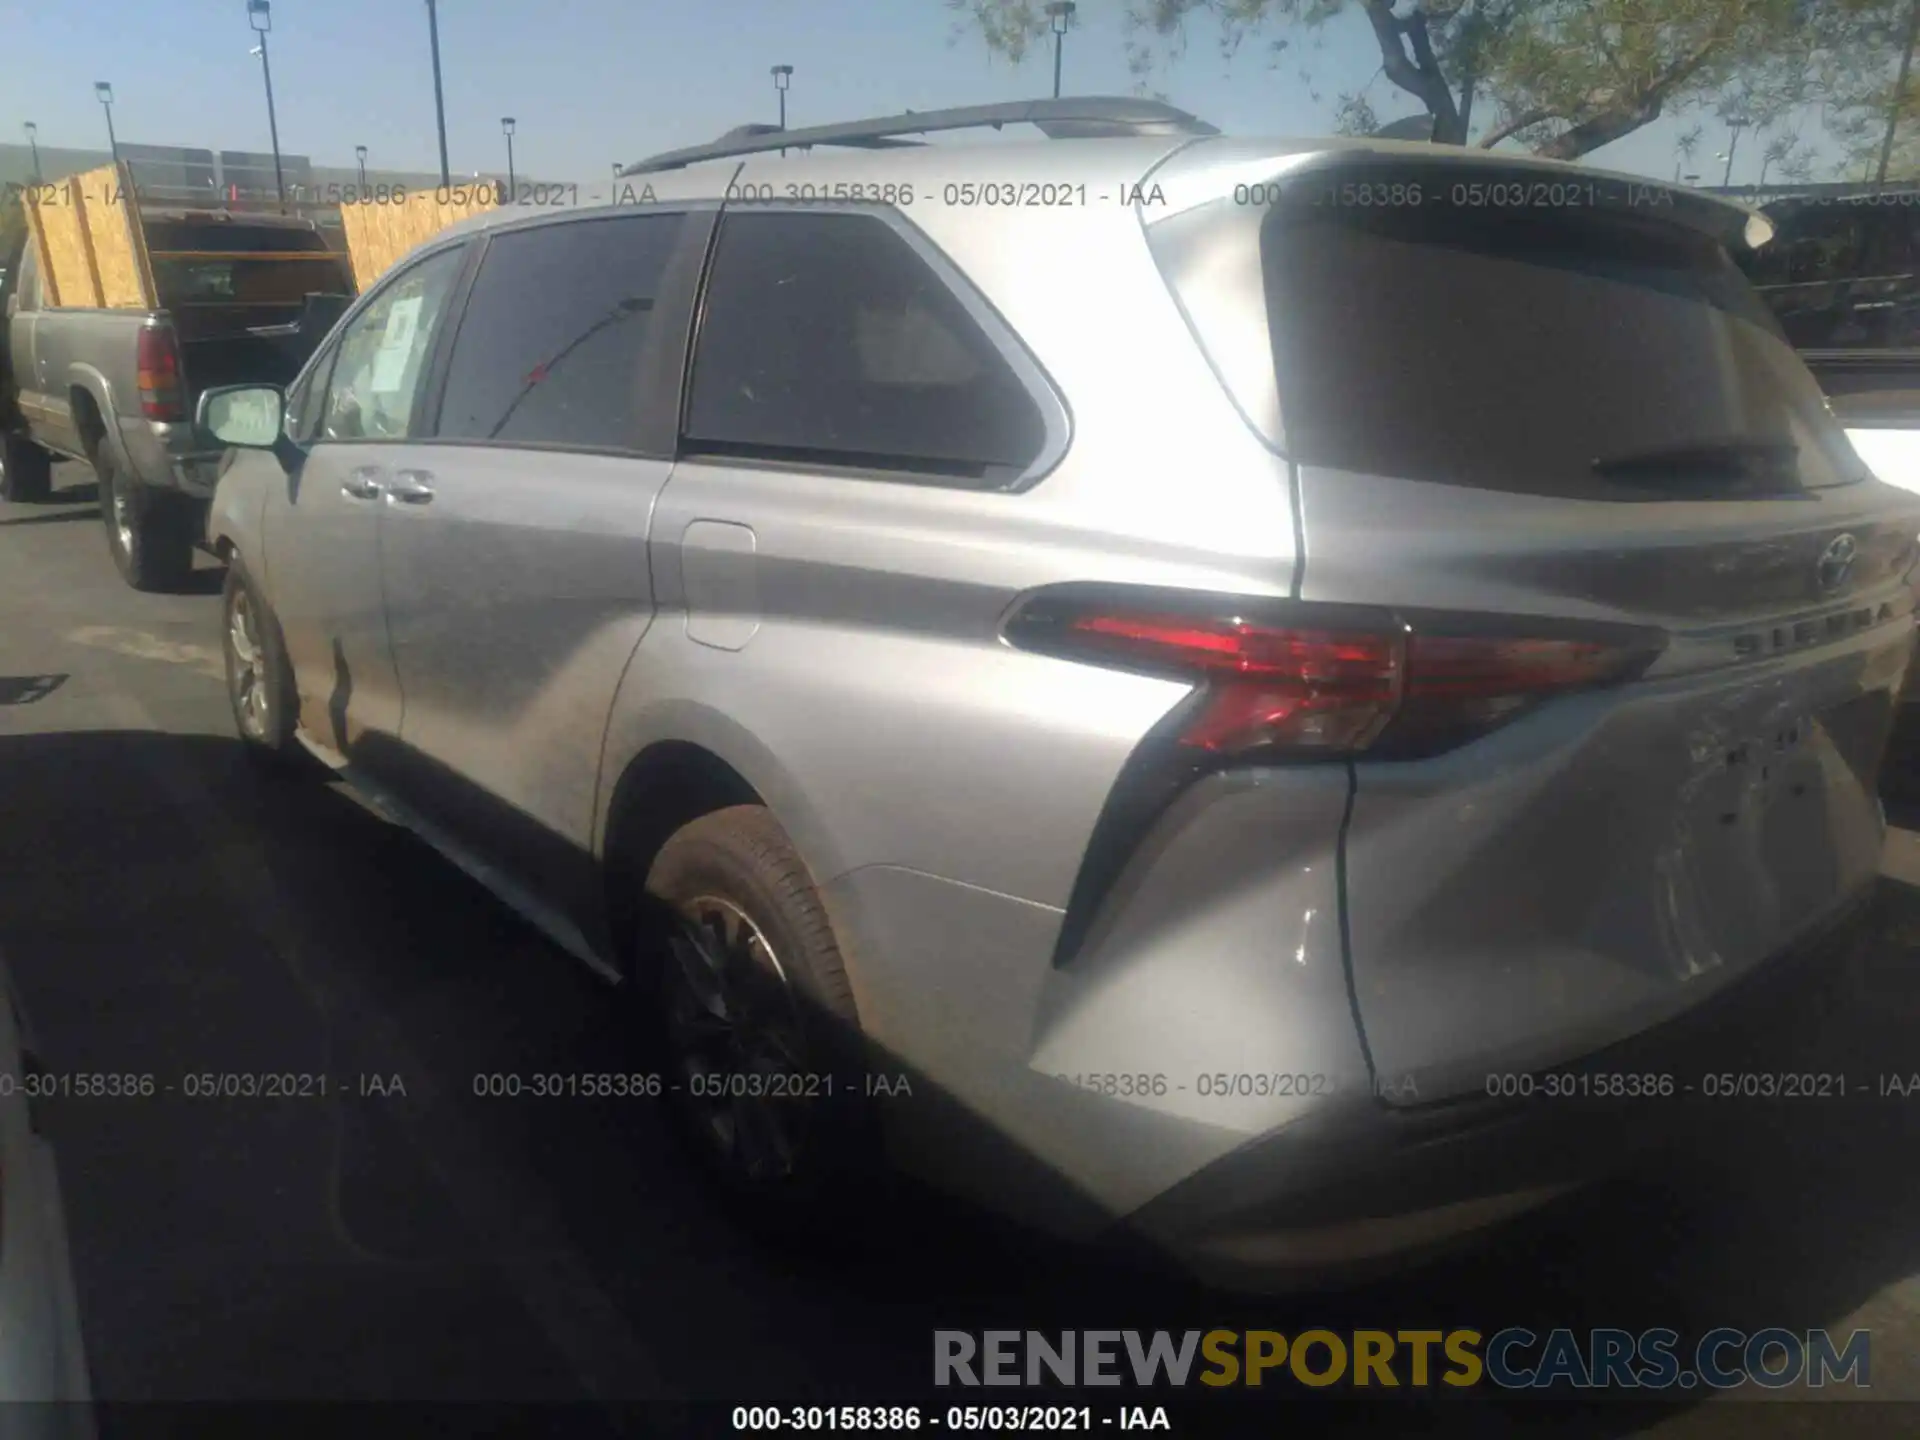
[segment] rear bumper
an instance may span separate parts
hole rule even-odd
[[[1109,1237],[1213,1282],[1252,1289],[1279,1289],[1371,1274],[1449,1245],[1726,1120],[1730,1106],[1763,1102],[1720,1096],[1712,1076],[1791,1074],[1826,1018],[1847,992],[1861,955],[1869,897],[1864,894],[1813,935],[1676,1018],[1542,1075],[1500,1078],[1492,1088],[1532,1092],[1498,1098],[1490,1094],[1433,1104],[1392,1106],[1364,1097],[1316,1112],[1213,1163],[1135,1212]],[[1636,1099],[1604,1093],[1628,1086],[1656,1092]]]
[[[120,417],[118,428],[122,448],[139,483],[153,488],[170,489],[203,499],[211,499],[217,479],[222,450],[207,451],[199,447],[191,423],[168,424],[137,418]]]

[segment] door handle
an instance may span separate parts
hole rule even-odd
[[[389,500],[411,505],[429,504],[434,498],[436,493],[431,483],[433,476],[424,470],[408,469],[396,472],[393,483],[387,487],[386,493]]]
[[[373,466],[362,466],[351,471],[348,478],[341,486],[342,494],[350,498],[362,500],[372,500],[380,498],[386,491],[381,469]]]

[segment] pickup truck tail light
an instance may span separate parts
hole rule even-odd
[[[178,423],[187,420],[178,348],[172,330],[160,327],[147,327],[139,332],[137,350],[137,384],[142,415],[150,421]]]

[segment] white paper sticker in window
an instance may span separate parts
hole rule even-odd
[[[407,382],[409,366],[419,329],[419,319],[425,296],[417,295],[395,302],[388,313],[381,344],[376,356],[369,388],[375,395],[396,393]]]

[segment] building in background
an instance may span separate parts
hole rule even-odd
[[[236,206],[246,209],[278,206],[272,153],[124,143],[119,146],[142,199],[161,205]],[[309,156],[281,154],[281,172],[290,206],[335,206],[359,191],[360,173],[356,164],[318,165]],[[63,148],[40,145],[41,176],[49,183],[111,163],[110,151]],[[366,186],[379,194],[381,187],[431,191],[439,186],[438,173],[367,168]],[[29,184],[35,179],[31,147],[0,143],[0,186]],[[503,176],[455,176],[455,185],[504,180]]]
[[[137,192],[154,196],[156,201],[205,204],[216,192],[217,178],[213,152],[206,150],[128,143],[120,147],[121,158],[128,164]]]
[[[273,200],[277,199],[274,155],[270,153],[223,150],[217,155],[218,191],[223,200]],[[280,159],[280,174],[286,186],[286,195],[289,200],[299,199],[313,188],[311,160],[308,156],[283,154]],[[140,189],[145,193],[146,188],[143,182]]]

